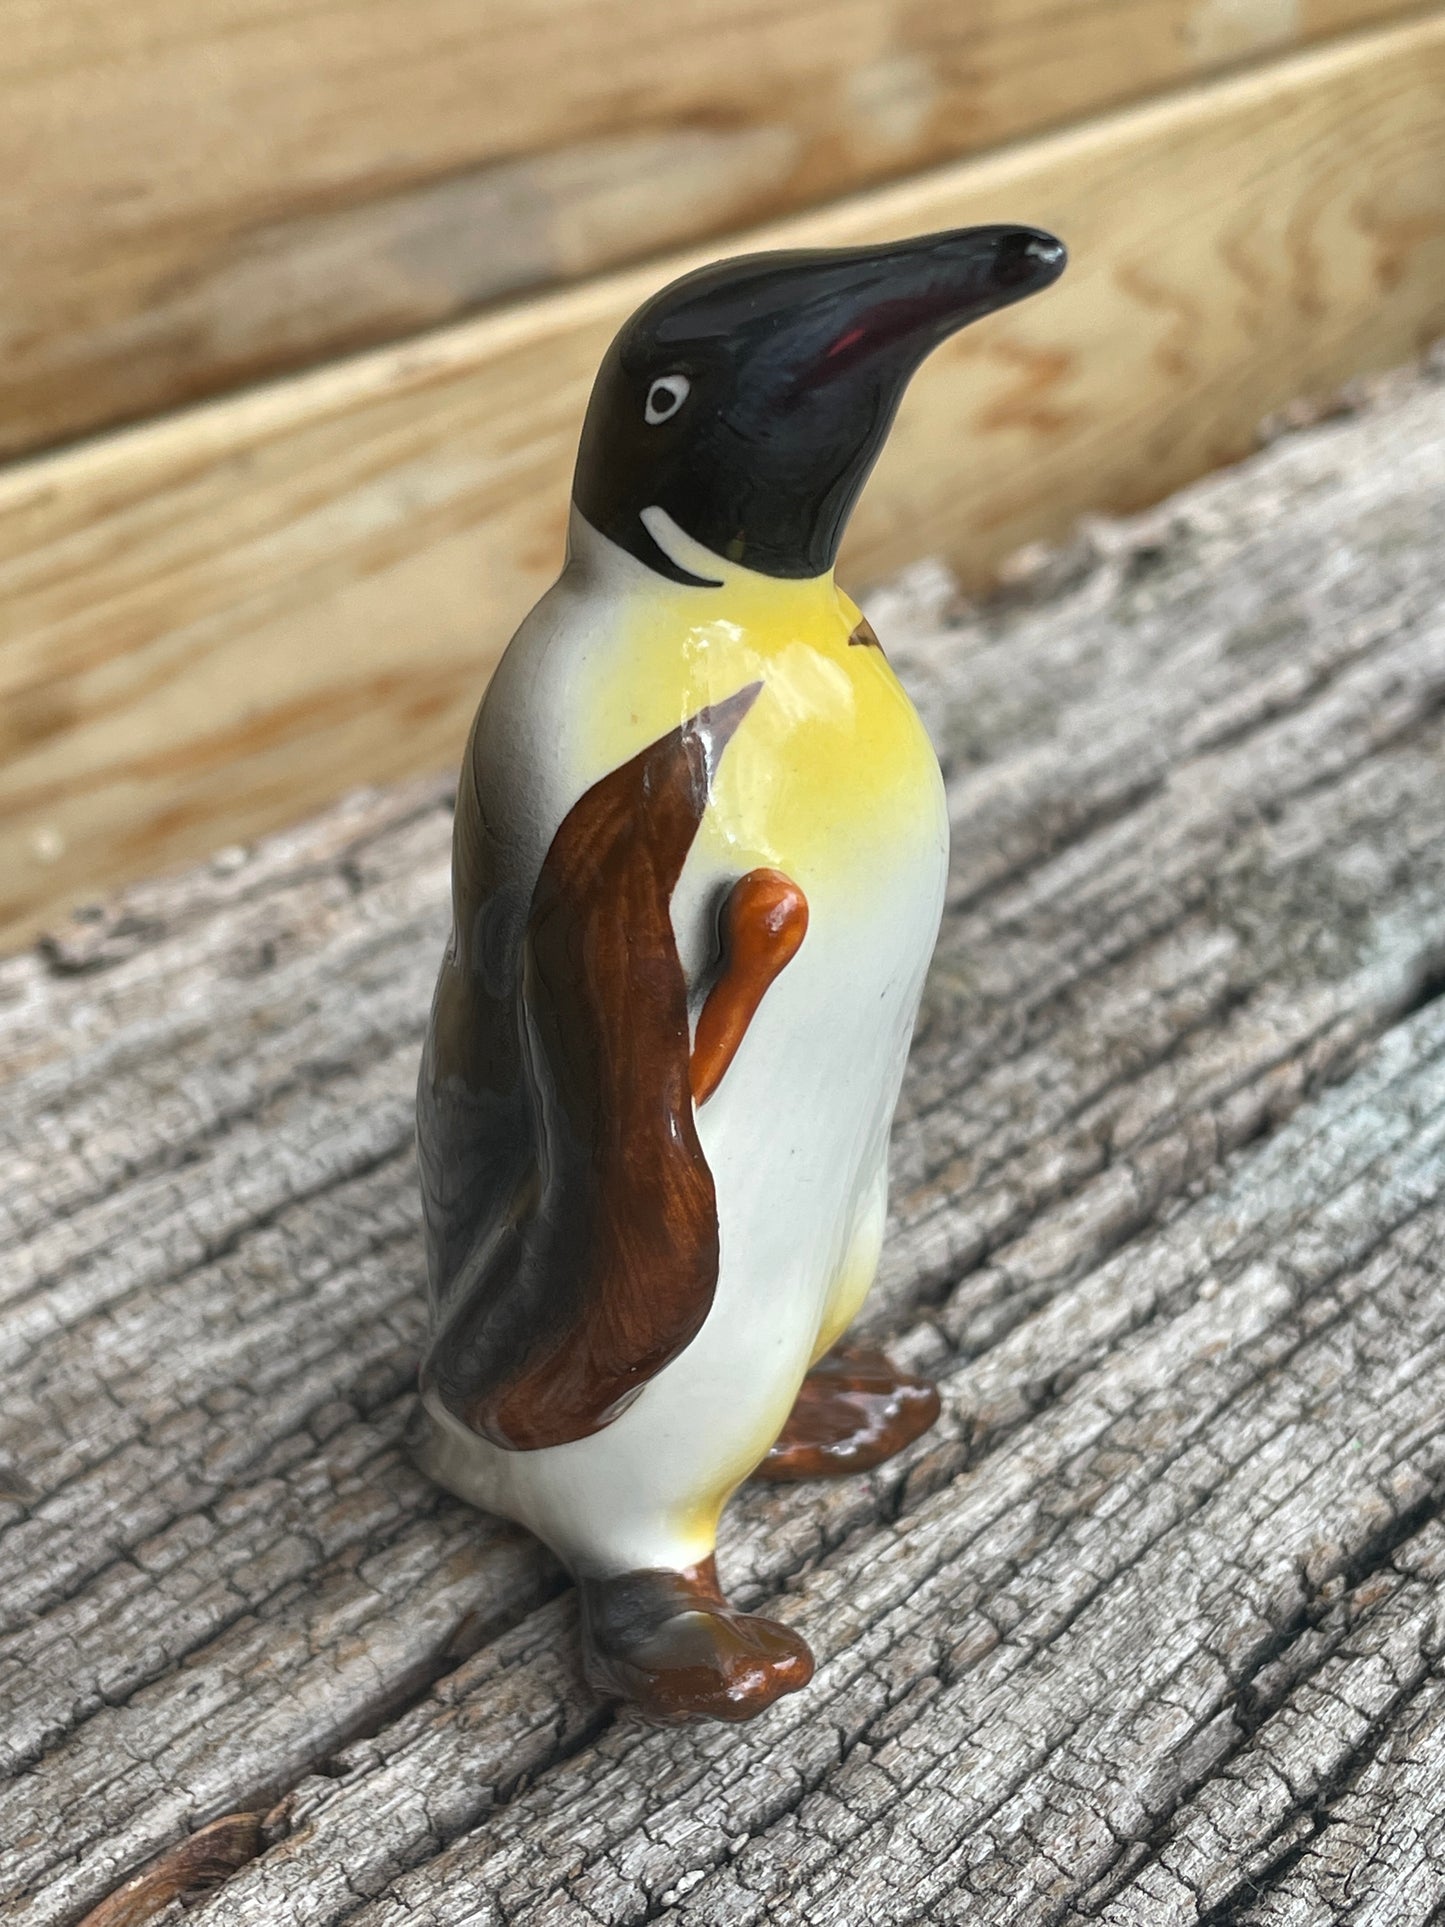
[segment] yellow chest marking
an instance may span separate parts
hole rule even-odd
[[[615,650],[605,652],[586,694],[598,767],[613,768],[703,708],[758,680],[763,690],[722,758],[699,840],[728,869],[765,864],[783,869],[806,889],[867,870],[916,836],[935,834],[942,804],[937,762],[920,720],[880,649],[849,641],[862,616],[829,576],[785,582],[729,566],[722,587],[704,593],[658,581],[626,597]]]

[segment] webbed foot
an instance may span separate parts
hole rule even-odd
[[[754,1476],[774,1481],[837,1476],[868,1470],[888,1460],[923,1433],[937,1418],[940,1408],[938,1389],[928,1381],[897,1370],[879,1349],[843,1345],[828,1353],[807,1375],[783,1431]]]
[[[720,1592],[712,1559],[684,1571],[646,1570],[606,1579],[583,1579],[580,1583],[585,1674],[595,1690],[627,1699],[645,1719],[660,1725],[707,1719],[736,1722],[753,1718],[783,1695],[805,1686],[813,1674],[813,1657],[802,1637],[780,1623],[733,1609]]]

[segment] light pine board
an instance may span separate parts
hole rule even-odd
[[[788,0],[336,0],[324,7],[301,0],[0,0],[0,259],[0,454],[12,454],[440,321],[507,294],[585,275],[955,157],[1186,80],[1406,11],[1397,0],[995,0]]]
[[[0,970],[0,1045],[11,1073],[0,1112],[0,1458],[33,1498],[0,1510],[0,1907],[14,1927],[135,1927],[203,1865],[230,1876],[190,1919],[199,1927],[595,1926],[856,1927],[859,1920],[1174,1927],[1437,1922],[1445,1888],[1439,1793],[1445,1758],[1445,474],[1445,378],[1394,386],[1364,414],[1300,434],[1132,524],[1103,526],[985,611],[953,621],[935,570],[869,604],[941,747],[954,832],[949,904],[895,1133],[893,1213],[869,1326],[943,1384],[939,1428],[879,1474],[838,1485],[748,1489],[731,1514],[721,1556],[734,1589],[805,1627],[822,1661],[813,1688],[746,1731],[647,1732],[595,1702],[578,1680],[572,1598],[537,1545],[430,1489],[403,1452],[423,1316],[410,1101],[424,1015],[445,929],[448,811],[436,785],[365,795],[252,851],[146,887]]]
[[[353,785],[453,765],[491,665],[516,622],[558,569],[574,440],[597,359],[624,314],[687,261],[680,258],[16,468],[0,480],[0,941],[13,943],[95,890],[293,820]],[[863,584],[931,547],[977,582],[1021,544],[1062,533],[1082,510],[1133,507],[1246,450],[1268,409],[1410,354],[1445,325],[1445,15],[1438,15],[891,188],[738,243],[851,243],[996,217],[1039,221],[1066,236],[1075,260],[1057,289],[966,332],[931,360],[910,394],[844,554],[844,579]]]

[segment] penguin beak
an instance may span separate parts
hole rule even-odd
[[[900,386],[933,348],[959,329],[1050,285],[1063,271],[1068,257],[1061,241],[1039,229],[1013,226],[990,226],[955,231],[900,244],[799,264],[796,283],[780,263],[768,293],[778,306],[780,359],[790,363],[789,399],[797,399],[814,388],[853,379],[870,365],[886,369]],[[784,403],[781,383],[773,398]]]
[[[996,225],[955,230],[867,248],[780,253],[719,264],[677,284],[676,293],[685,295],[654,329],[658,346],[748,340],[752,357],[791,362],[798,378],[830,380],[874,356],[904,349],[911,368],[953,331],[1050,285],[1065,270],[1067,250],[1053,235],[1031,227]]]
[[[813,377],[826,381],[868,357],[900,347],[914,347],[918,361],[950,334],[1043,288],[1064,274],[1065,244],[1035,227],[966,227],[957,233],[935,235],[860,263],[852,304],[840,290],[838,307],[852,308],[813,366]]]

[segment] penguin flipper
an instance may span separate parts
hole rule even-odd
[[[691,1083],[695,1104],[702,1106],[721,1082],[767,989],[796,953],[807,931],[808,905],[801,888],[776,869],[760,868],[748,872],[732,887],[722,913],[723,960],[721,973],[710,991],[698,1021],[691,1062]]]
[[[533,892],[522,951],[522,1043],[536,1149],[532,1187],[523,1186],[485,1246],[429,1352],[424,1375],[449,1410],[473,1431],[510,1450],[538,1449],[589,1436],[607,1424],[696,1335],[710,1310],[718,1273],[718,1224],[712,1176],[697,1136],[692,1101],[687,987],[671,922],[670,900],[706,808],[712,770],[761,689],[756,682],[698,714],[593,785],[570,810],[552,841]]]

